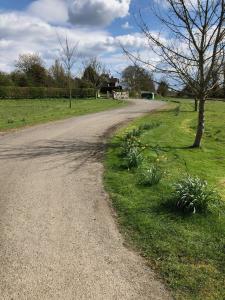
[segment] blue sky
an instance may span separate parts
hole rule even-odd
[[[120,72],[129,62],[124,56],[119,45],[121,42],[126,47],[139,48],[145,51],[145,42],[134,21],[133,14],[141,9],[152,30],[156,30],[158,25],[155,20],[150,15],[150,11],[145,9],[150,5],[157,0],[59,0],[0,0],[0,71],[8,71],[12,70],[16,59],[20,53],[39,53],[45,61],[47,66],[50,66],[57,57],[59,50],[57,35],[63,36],[67,36],[72,43],[79,43],[80,56],[84,59],[94,56],[102,60],[114,72]]]

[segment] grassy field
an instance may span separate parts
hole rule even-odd
[[[105,110],[124,106],[127,104],[121,101],[109,100],[97,100],[93,99],[85,100],[73,100],[72,109],[68,109],[68,100],[49,100],[0,100],[0,131],[5,131],[10,129],[22,127],[50,121],[59,120],[65,118],[97,112]]]
[[[202,149],[188,149],[194,140],[197,116],[196,112],[193,112],[193,102],[182,100],[180,105],[173,103],[167,109],[144,117],[132,123],[129,127],[118,132],[110,144],[106,157],[105,185],[111,196],[113,204],[118,215],[118,220],[127,242],[142,254],[153,268],[155,268],[164,281],[171,290],[172,295],[177,299],[205,299],[225,300],[225,204],[221,206],[220,213],[210,212],[203,214],[197,214],[185,215],[169,209],[165,204],[166,200],[170,197],[173,183],[186,174],[197,175],[217,188],[224,201],[225,195],[225,102],[207,102],[206,130]],[[166,173],[159,184],[151,187],[140,186],[137,181],[137,175],[138,169],[129,170],[124,167],[120,153],[121,136],[126,132],[142,124],[155,121],[160,122],[160,126],[154,129],[145,132],[140,139],[148,147],[144,152],[145,159],[150,166],[159,157],[161,166]]]

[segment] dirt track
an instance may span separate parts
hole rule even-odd
[[[151,270],[146,266],[142,258],[125,247],[112,215],[102,183],[103,166],[101,160],[104,149],[105,135],[111,128],[123,122],[136,117],[161,106],[163,103],[140,100],[125,108],[84,116],[33,127],[4,135],[0,137],[0,299],[14,299],[43,300],[47,299],[62,300],[82,300],[107,300],[146,299],[151,300],[170,299],[167,292]]]

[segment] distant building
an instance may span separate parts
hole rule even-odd
[[[114,91],[122,91],[122,86],[119,85],[120,82],[118,78],[110,77],[102,84],[102,86],[100,90],[100,92],[105,94],[109,92],[110,93],[112,93]]]
[[[146,91],[142,91],[141,94],[141,98],[144,99],[154,100],[155,98],[155,93],[154,92]]]

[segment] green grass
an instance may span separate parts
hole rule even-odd
[[[121,101],[109,100],[104,99],[100,100],[91,99],[73,100],[72,105],[72,109],[69,108],[69,104],[68,100],[60,99],[59,100],[53,99],[45,99],[43,100],[0,100],[0,131],[5,131],[10,129],[33,125],[40,123],[44,123],[50,121],[58,120],[75,116],[98,112],[109,109],[122,107],[127,104]]]
[[[218,189],[224,201],[225,197],[225,102],[207,102],[206,131],[204,138],[202,149],[189,149],[184,147],[191,146],[194,140],[197,116],[193,109],[193,102],[183,100],[179,111],[176,107],[177,103],[169,104],[169,108],[141,118],[132,123],[128,128],[120,130],[111,141],[106,157],[105,185],[111,196],[113,204],[118,214],[118,219],[127,241],[145,257],[151,266],[155,268],[171,291],[175,299],[210,299],[221,300],[225,298],[225,205],[222,205],[220,214],[211,212],[205,214],[183,215],[168,208],[165,204],[166,200],[171,194],[172,189],[171,185],[186,174],[196,175],[206,180]],[[141,135],[141,141],[148,145],[144,153],[145,159],[151,165],[159,157],[161,166],[167,173],[159,184],[151,187],[143,187],[137,184],[137,169],[129,171],[123,167],[119,144],[123,133],[142,124],[158,120],[162,125]]]

